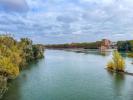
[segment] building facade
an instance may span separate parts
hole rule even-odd
[[[99,49],[101,50],[99,51],[108,51],[106,50],[111,49],[112,42],[111,41],[107,39],[103,39],[101,45]]]

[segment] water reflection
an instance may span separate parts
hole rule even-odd
[[[90,50],[87,50],[83,51],[74,51],[77,53],[81,53],[94,55],[107,56],[108,56],[112,53],[110,52],[101,52],[98,50],[92,50],[94,51]]]
[[[118,98],[122,96],[124,94],[122,94],[124,90],[125,80],[125,75],[123,74],[113,72],[109,71],[107,71],[109,75],[112,80],[112,87],[114,92],[113,92],[116,96],[114,96],[114,98],[115,100],[117,96],[118,97]]]
[[[124,74],[116,74],[118,73],[114,74],[114,84],[113,82],[114,88],[114,93],[118,96],[122,96],[122,92],[123,90],[125,77]]]
[[[89,51],[79,54],[71,52],[61,51],[56,51],[48,50],[46,54],[46,59],[39,60],[39,62],[34,62],[28,67],[28,71],[27,69],[23,71],[22,72],[18,79],[14,80],[11,83],[9,87],[10,87],[8,93],[4,96],[3,100],[133,100],[132,90],[133,86],[131,86],[132,83],[131,81],[131,77],[123,75],[124,74],[119,74],[104,70],[105,65],[108,61],[105,59],[109,57],[100,57],[101,55],[106,56],[106,53],[102,53],[95,51]],[[111,53],[107,52],[107,55]],[[125,96],[129,96],[126,99]],[[104,93],[101,93],[101,89],[102,91]],[[103,79],[102,81],[100,80]],[[132,87],[131,89],[130,86]]]
[[[130,83],[132,83],[131,86],[129,93],[130,97],[129,95],[129,100],[133,100],[133,81]]]
[[[40,60],[35,61],[30,63],[27,67],[28,68],[23,69],[23,71],[22,71],[20,76],[16,79],[15,80],[11,80],[8,82],[8,86],[9,88],[6,94],[3,96],[2,100],[23,100],[22,95],[23,97],[22,92],[23,90],[22,89],[24,88],[24,84],[28,81],[29,81],[29,74],[28,76],[29,73],[27,72],[34,70],[34,68],[38,67],[39,66],[39,62],[41,62],[41,60],[43,60],[44,63],[46,61],[44,59],[40,59]]]
[[[16,80],[12,80],[14,81],[11,81],[8,85],[9,88],[7,93],[3,96],[3,100],[21,100],[21,96],[20,89],[22,83],[19,82],[21,81]],[[17,95],[17,96],[16,97],[16,95]]]

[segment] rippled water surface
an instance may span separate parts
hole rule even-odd
[[[24,70],[21,74],[17,79],[10,82],[9,87],[9,91],[5,94],[3,99],[1,100],[133,100],[133,76],[124,75],[120,75],[113,73],[111,73],[104,69],[106,66],[107,61],[110,59],[110,53],[107,55],[102,55],[97,52],[78,53],[74,52],[59,50],[46,50],[45,54],[45,58],[40,60],[37,62],[31,64],[28,69]],[[127,70],[133,71],[133,65],[131,65],[132,59],[128,58],[125,58],[127,62]]]

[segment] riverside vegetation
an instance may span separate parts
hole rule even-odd
[[[124,72],[125,68],[125,61],[124,60],[118,51],[114,51],[113,54],[112,60],[108,62],[107,67],[109,70],[117,72]]]
[[[61,44],[57,44],[45,45],[46,48],[63,49],[72,48],[77,48],[92,49],[99,49],[99,48],[101,45],[102,41],[95,41],[97,42],[93,42],[87,43],[89,42],[79,43],[71,43]],[[116,44],[117,50],[120,52],[126,52],[128,57],[133,57],[133,40],[126,40],[124,41],[117,41]]]
[[[39,44],[34,45],[30,39],[26,38],[21,38],[20,41],[16,41],[13,37],[6,35],[1,35],[0,38],[0,98],[2,98],[2,95],[6,92],[8,88],[7,87],[7,81],[11,79],[14,79],[19,75],[20,71],[21,70],[27,66],[30,62],[38,59],[44,57],[43,52],[44,54],[44,46]]]
[[[45,45],[46,48],[56,48],[54,49],[58,48],[56,49],[61,48],[59,49],[66,48],[78,48],[91,49],[98,49],[102,42],[103,41],[95,41],[97,42],[93,42],[87,43],[88,42],[80,43],[72,43],[68,44],[70,43],[62,44],[55,44],[49,45]]]
[[[126,41],[118,41],[117,44],[118,51],[122,52],[126,52],[128,57],[133,57],[133,40],[128,40]]]

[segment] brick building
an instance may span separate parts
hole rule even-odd
[[[112,42],[111,41],[107,39],[103,39],[100,47],[100,51],[105,51],[111,48]]]

